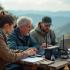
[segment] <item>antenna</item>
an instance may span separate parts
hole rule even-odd
[[[64,34],[63,36],[63,50],[64,48]]]

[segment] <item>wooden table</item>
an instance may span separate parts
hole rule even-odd
[[[63,70],[67,67],[68,67],[68,62],[64,60],[58,59],[60,60],[56,60],[53,64],[48,65],[50,69],[51,70],[59,70],[61,68],[65,68]]]
[[[37,65],[32,63],[24,63],[23,66],[23,70],[37,70]]]
[[[48,66],[48,64],[53,63],[53,61],[47,60],[46,59],[39,61],[35,62],[31,63],[33,62],[21,62],[22,65],[23,63],[23,69],[26,70],[42,70],[43,69],[44,70],[49,69]]]
[[[67,67],[69,65],[70,66],[70,62],[66,60],[58,59],[58,60],[54,61],[54,63],[51,64],[48,64],[48,63],[44,63],[47,62],[47,60],[42,60],[42,61],[39,61],[34,63],[29,63],[29,62],[22,62],[24,67],[23,68],[24,68],[24,70],[40,70],[41,69],[42,70],[41,68],[43,68],[43,70],[59,70],[60,68],[64,68],[63,70],[66,70],[65,67]],[[40,69],[37,68],[41,67]],[[70,67],[69,68],[70,68]]]

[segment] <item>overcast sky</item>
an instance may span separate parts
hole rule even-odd
[[[34,10],[47,11],[70,11],[70,0],[0,0],[0,2],[5,9],[14,10]]]

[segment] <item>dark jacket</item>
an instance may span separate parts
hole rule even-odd
[[[31,38],[38,44],[41,45],[42,43],[46,43],[46,38],[47,40],[47,44],[51,45],[55,45],[56,43],[56,37],[54,31],[51,30],[47,33],[43,32],[39,27],[37,27],[31,31],[30,34]]]
[[[29,48],[30,47],[36,47],[36,45],[31,38],[30,35],[26,36],[23,36],[23,38],[20,34],[19,28],[16,28],[8,37],[8,38],[7,42],[11,49],[12,49],[25,50]]]
[[[32,38],[37,45],[38,49],[39,49],[38,54],[43,55],[45,53],[43,48],[39,47],[43,44],[41,43],[47,43],[49,45],[55,45],[56,43],[56,37],[54,31],[51,30],[47,33],[44,32],[38,27],[34,28],[30,33],[31,38]]]

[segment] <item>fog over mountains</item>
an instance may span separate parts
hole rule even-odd
[[[31,17],[33,21],[32,20],[34,27],[40,20],[41,22],[42,17],[46,16],[50,16],[52,19],[52,27],[55,32],[57,36],[58,37],[62,36],[64,34],[70,33],[70,11],[60,11],[56,12],[42,11],[20,11],[16,10],[18,11],[13,10],[9,10],[12,14],[18,16],[18,17],[21,16],[26,16]]]

